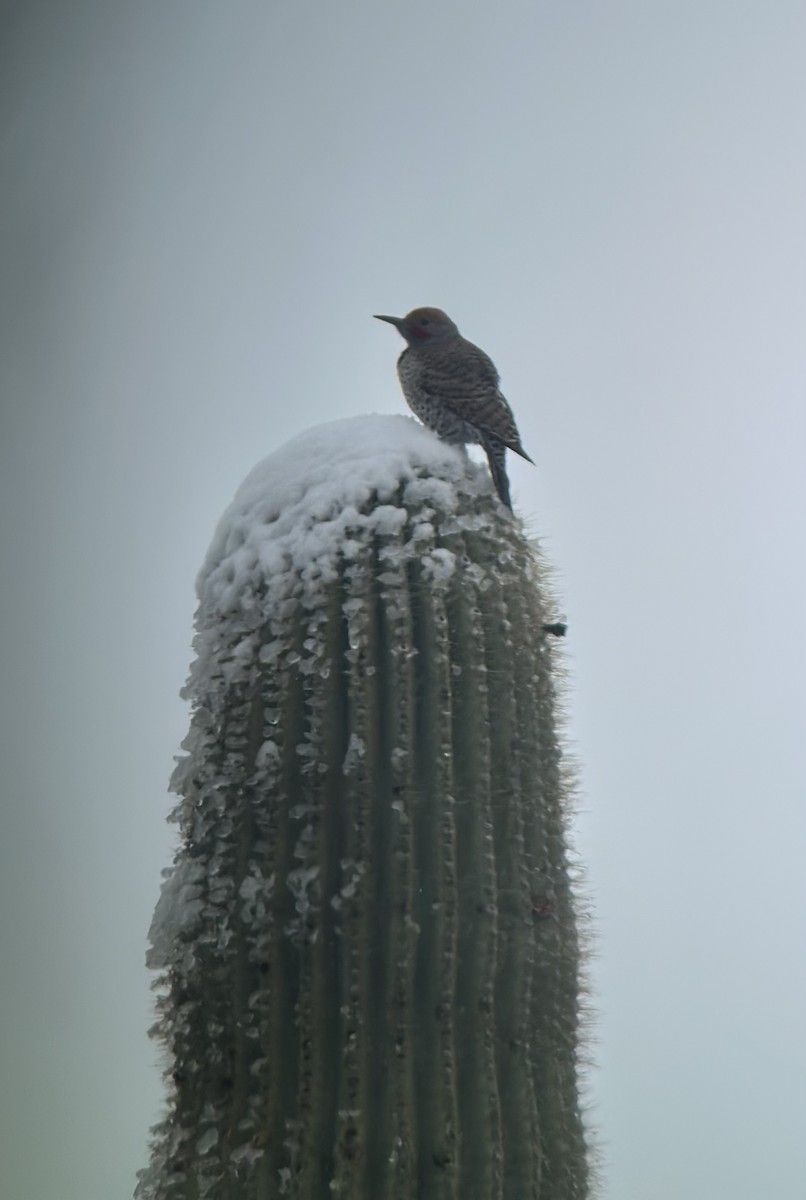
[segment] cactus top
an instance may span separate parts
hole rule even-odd
[[[326,575],[338,555],[350,554],[351,532],[369,525],[378,532],[396,533],[410,516],[401,500],[401,487],[406,492],[403,501],[421,500],[449,514],[459,507],[460,496],[489,494],[489,484],[483,467],[469,461],[457,448],[443,443],[409,417],[375,414],[330,422],[301,434],[252,469],[219,523],[196,585],[202,606],[227,612],[243,606],[267,580],[280,592],[283,578],[304,579],[311,589]]]

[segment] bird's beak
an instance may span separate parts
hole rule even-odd
[[[404,318],[400,318],[392,316],[375,314],[374,318],[393,324],[399,331],[404,323]]]

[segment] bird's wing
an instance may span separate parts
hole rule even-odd
[[[447,371],[444,363],[424,356],[418,363],[417,384],[422,393],[435,402],[443,404],[463,420],[500,440],[511,450],[532,461],[522,448],[515,420],[509,405],[500,390],[498,373],[492,361],[482,350],[467,341],[460,352],[452,351],[450,367]]]

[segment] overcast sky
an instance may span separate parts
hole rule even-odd
[[[604,1164],[602,1200],[801,1200],[806,1178],[806,883],[804,463],[806,437],[806,8],[801,0],[414,0],[403,6],[371,0],[147,0],[143,3],[33,0],[0,4],[0,437],[2,768],[0,1024],[0,1193],[6,1200],[126,1200],[161,1103],[144,951],[147,928],[171,848],[166,783],[189,717],[178,695],[190,661],[195,578],[218,518],[252,464],[306,427],[339,415],[404,411],[393,367],[400,339],[370,316],[438,304],[495,359],[535,467],[512,462],[514,498],[555,565],[569,632],[569,734],[580,764],[579,846],[596,915],[592,984],[598,1019],[589,1097]]]

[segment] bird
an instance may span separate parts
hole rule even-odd
[[[398,359],[397,370],[404,397],[415,415],[444,441],[454,444],[480,443],[486,452],[493,482],[500,500],[511,511],[512,505],[505,463],[506,449],[512,450],[530,463],[535,462],[523,448],[512,410],[500,389],[498,372],[488,354],[462,336],[453,320],[438,307],[418,307],[403,317],[375,314],[375,318],[394,325],[407,344]]]

